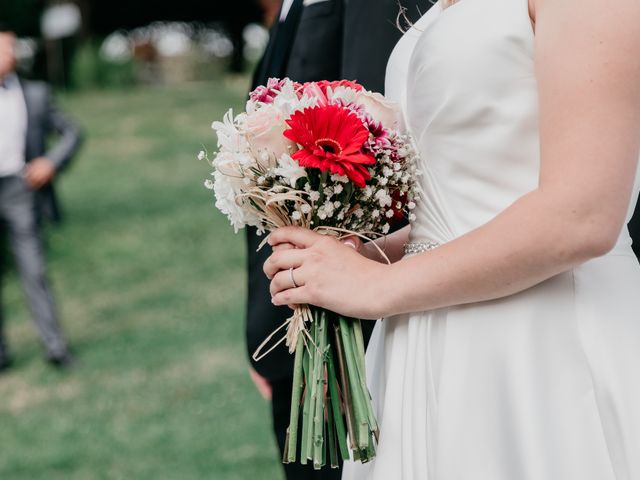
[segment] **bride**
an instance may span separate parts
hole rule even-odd
[[[303,229],[283,228],[269,237],[276,251],[265,264],[275,305],[311,303],[353,317],[384,320],[377,323],[367,356],[369,384],[379,418],[381,434],[377,458],[369,464],[347,464],[345,479],[509,480],[640,480],[640,272],[626,228],[640,185],[636,175],[640,146],[640,4],[637,0],[460,0],[436,5],[405,34],[388,62],[387,95],[403,105],[406,124],[420,150],[423,196],[413,225],[377,241],[394,263],[381,263],[372,245],[345,244]]]

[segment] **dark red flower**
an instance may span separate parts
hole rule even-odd
[[[362,148],[369,136],[369,131],[360,118],[348,109],[335,105],[327,105],[308,108],[294,113],[287,122],[290,128],[283,133],[287,138],[299,144],[302,148],[291,156],[302,166],[316,168],[339,175],[346,176],[357,186],[363,188],[370,176],[367,165],[375,164],[376,160],[374,156],[362,152]]]

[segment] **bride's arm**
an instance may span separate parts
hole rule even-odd
[[[292,289],[287,273],[277,274],[272,283],[275,304],[311,303],[349,315],[370,318],[410,311],[416,311],[499,298],[521,291],[610,250],[624,225],[640,149],[640,3],[636,0],[614,0],[603,5],[599,0],[536,0],[536,63],[540,110],[541,158],[539,187],[521,198],[487,224],[434,250],[391,265],[382,265],[365,259],[337,242],[297,229],[283,229],[272,234],[271,242],[289,241],[303,248],[287,255],[273,255],[264,266],[270,277],[280,270],[294,267],[299,288]]]

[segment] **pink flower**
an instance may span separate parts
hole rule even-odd
[[[266,152],[269,156],[272,164],[284,154],[289,154],[296,150],[296,144],[285,137],[283,133],[287,127],[284,116],[281,111],[271,105],[267,105],[252,113],[247,116],[245,126],[247,130],[247,140],[250,146],[257,154]]]
[[[281,80],[276,78],[270,78],[268,81],[266,86],[261,86],[257,87],[254,91],[250,93],[250,99],[255,102],[259,102],[267,104],[271,104],[274,100],[277,95],[280,91],[285,83],[285,79]]]
[[[326,95],[326,89],[323,89],[319,83],[315,82],[311,82],[303,85],[301,91],[303,95],[306,95],[311,98],[317,98],[317,106],[326,106],[328,103],[328,99]]]
[[[355,100],[358,105],[362,106],[370,117],[387,129],[398,129],[401,124],[401,115],[400,110],[397,104],[388,100],[381,94],[363,90],[359,92]]]

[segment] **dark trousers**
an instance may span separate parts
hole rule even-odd
[[[30,310],[47,353],[52,358],[66,353],[66,346],[56,314],[52,296],[45,273],[45,263],[36,212],[35,194],[26,184],[21,176],[0,177],[0,218],[7,235],[10,249],[13,254]],[[0,355],[6,354],[6,345],[3,333],[2,309],[0,307]],[[0,256],[4,257],[6,249],[2,249]]]
[[[289,424],[291,396],[292,392],[292,378],[288,377],[283,379],[272,382],[272,405],[273,425],[278,444],[280,451],[281,459],[283,454],[287,427]],[[341,469],[333,469],[327,466],[320,470],[314,470],[312,464],[303,465],[298,462],[284,465],[285,476],[287,480],[340,480],[341,476]]]

